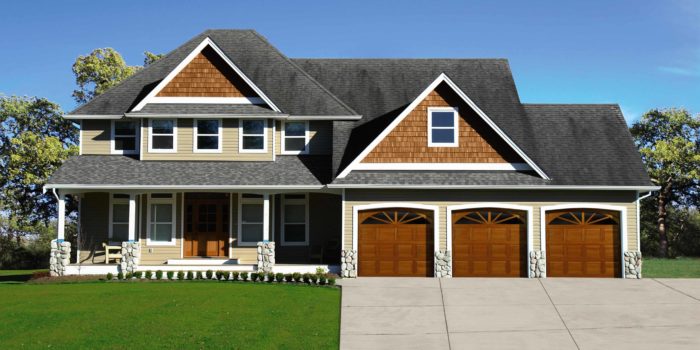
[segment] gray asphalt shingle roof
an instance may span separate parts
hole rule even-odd
[[[134,114],[147,116],[144,114],[166,114],[175,116],[185,114],[196,114],[219,115],[223,114],[230,115],[268,115],[272,116],[282,114],[265,106],[248,104],[160,104],[148,103],[140,111],[132,113]]]
[[[334,185],[364,184],[383,185],[389,185],[394,186],[398,185],[429,186],[497,186],[520,185],[543,186],[549,183],[536,175],[518,172],[492,171],[376,171],[352,171],[345,178],[333,180]]]

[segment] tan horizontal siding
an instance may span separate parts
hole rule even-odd
[[[94,120],[86,119],[81,121],[81,127],[82,137],[81,142],[82,154],[89,155],[103,155],[111,153],[111,120]]]
[[[331,153],[332,143],[332,121],[309,121],[309,154],[314,155],[327,155]],[[282,154],[282,142],[284,142],[281,131],[283,123],[280,121],[276,121],[275,136],[275,151],[277,155]]]

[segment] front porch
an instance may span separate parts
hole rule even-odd
[[[57,195],[59,199],[59,234],[52,264],[59,260],[56,256],[72,256],[68,263],[60,263],[63,269],[55,274],[94,274],[155,270],[170,271],[235,271],[314,272],[320,267],[336,273],[340,262],[341,236],[341,196],[328,190],[320,190],[313,192],[254,190],[243,192],[205,191],[121,190],[89,191],[62,189]],[[65,215],[65,199],[69,194],[79,201],[78,234],[65,251],[64,235]]]

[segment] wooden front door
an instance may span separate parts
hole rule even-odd
[[[399,208],[393,208],[359,212],[359,225],[358,250],[358,272],[360,276],[416,276],[427,277],[433,275],[433,257],[434,251],[432,213],[427,211]]]
[[[619,223],[619,215],[614,212],[586,209],[568,209],[570,210],[554,211],[546,213],[547,222],[546,231],[546,253],[547,277],[619,277],[621,273],[621,241]]]
[[[526,216],[525,212],[502,209],[492,209],[484,208],[454,212],[452,216],[452,244],[453,276],[458,277],[527,277],[526,257],[527,253],[527,245]]]
[[[185,215],[184,246],[183,252],[185,257],[228,257],[228,252],[229,231],[230,219],[230,200],[228,194],[185,194]]]

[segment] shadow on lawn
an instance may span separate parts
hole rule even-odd
[[[0,283],[23,283],[29,281],[32,277],[32,273],[28,272],[30,273],[23,274],[0,276]]]

